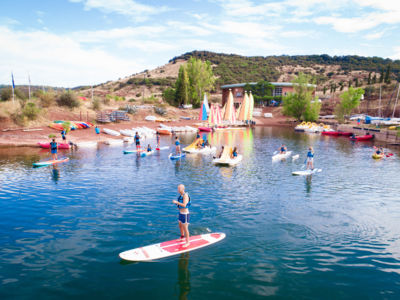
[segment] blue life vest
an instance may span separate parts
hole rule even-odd
[[[57,143],[56,142],[52,142],[50,143],[51,149],[52,150],[57,150]]]
[[[281,152],[285,152],[286,151],[285,147],[281,147]]]
[[[175,145],[178,146],[180,145],[180,143],[177,139],[177,141],[175,141]]]
[[[95,129],[96,134],[100,134],[100,130],[97,126]]]
[[[314,156],[313,152],[312,151],[308,151],[307,156],[309,158],[313,158]]]
[[[147,150],[147,152],[151,152],[152,151],[151,147],[148,147]]]
[[[189,199],[188,204],[187,202],[186,207],[183,207],[179,205],[177,205],[178,209],[187,208],[191,205],[191,199],[188,193],[184,193],[188,195]],[[181,195],[179,195],[177,200],[178,202],[183,204],[183,196]]]
[[[380,149],[379,151],[378,149],[376,152],[377,155],[380,155],[381,153]]]
[[[140,140],[140,136],[139,135],[135,135],[135,142],[139,142]]]
[[[237,152],[234,152],[232,153],[233,157],[237,157]]]

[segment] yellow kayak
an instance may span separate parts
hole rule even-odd
[[[372,156],[373,159],[380,159],[384,157],[384,154],[378,154],[374,153]]]

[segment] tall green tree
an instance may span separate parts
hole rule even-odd
[[[339,122],[344,122],[344,119],[346,115],[350,115],[354,109],[358,107],[360,103],[360,100],[365,91],[361,88],[356,89],[352,87],[349,87],[348,91],[343,92],[340,96],[341,100],[339,104],[337,105],[335,110],[336,116]]]
[[[179,71],[178,78],[175,85],[176,87],[175,100],[175,104],[177,105],[188,104],[189,102],[189,88],[190,90],[189,83],[189,79],[187,71],[187,65],[185,64],[186,65],[181,65]]]
[[[385,83],[389,84],[390,82],[390,77],[391,67],[392,66],[388,65],[386,70],[384,79]]]
[[[312,101],[313,95],[314,86],[310,85],[311,81],[311,76],[302,73],[298,73],[300,74],[292,81],[294,90],[294,93],[289,94],[283,98],[283,114],[296,118],[298,120],[313,121],[317,120],[320,110],[321,104],[317,101]]]
[[[371,83],[371,72],[369,72],[367,83],[369,86]]]
[[[197,58],[191,57],[186,64],[186,68],[189,82],[189,97],[191,102],[193,106],[199,106],[202,99],[203,99],[204,93],[211,91],[214,87],[215,81],[216,79],[213,74],[211,63],[208,61],[203,62],[202,60]]]
[[[254,97],[255,102],[261,104],[267,101],[269,106],[269,104],[270,100],[277,99],[279,99],[279,97],[273,97],[272,95],[273,93],[274,87],[270,82],[266,81],[260,81],[255,85],[251,85],[247,83],[244,88],[245,91],[251,91]]]

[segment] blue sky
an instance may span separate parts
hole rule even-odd
[[[400,59],[400,1],[366,0],[286,0],[282,1],[228,0],[188,0],[184,1],[142,0],[46,0],[39,1],[23,0],[2,0],[0,14],[0,83],[9,85],[11,70],[14,74],[16,84],[26,84],[30,73],[32,84],[71,87],[79,85],[94,84],[116,79],[165,64],[172,57],[194,50],[205,50],[254,56],[280,55],[313,54],[378,56]]]

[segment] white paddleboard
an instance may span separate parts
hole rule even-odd
[[[186,243],[186,239],[177,239],[160,243],[138,248],[126,251],[119,254],[119,258],[130,261],[149,261],[163,258],[175,255],[182,253],[191,251],[205,247],[220,241],[224,239],[226,235],[223,233],[208,233],[210,234],[205,234],[193,236],[189,237],[190,245],[187,247],[181,247]]]
[[[316,168],[312,170],[305,170],[292,172],[292,175],[304,176],[311,175],[315,173],[320,172],[323,170],[321,169],[316,169]]]

